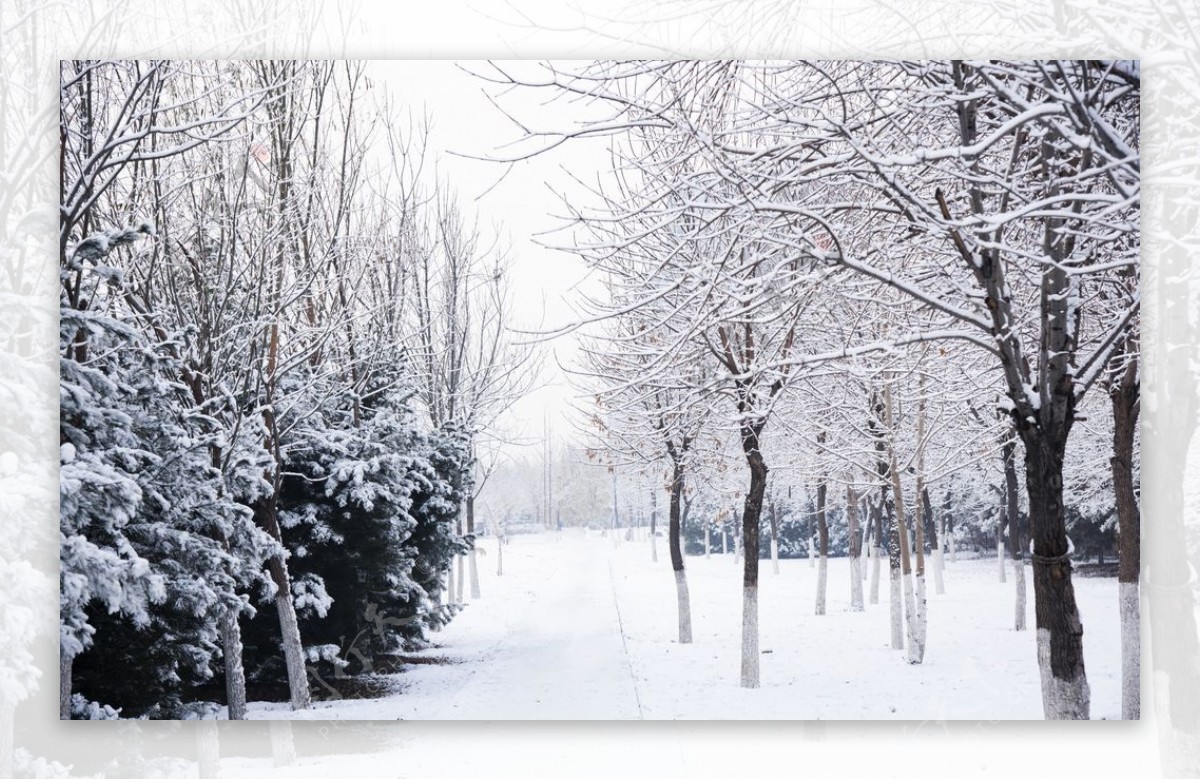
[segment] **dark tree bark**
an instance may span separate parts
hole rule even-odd
[[[290,588],[290,579],[285,561],[281,555],[274,555],[268,561],[268,570],[276,589],[275,600],[280,623],[282,641],[288,678],[291,704],[293,709],[307,709],[311,704],[307,673],[297,618]],[[276,541],[282,543],[275,495],[260,500],[254,507],[255,520]]]
[[[685,469],[681,460],[673,455],[672,476],[669,493],[669,552],[676,583],[678,608],[678,641],[682,644],[692,643],[692,636],[690,606],[681,541],[682,533],[682,500],[685,484]]]
[[[879,538],[886,541],[889,569],[889,583],[891,634],[891,645],[893,649],[904,649],[901,585],[901,558],[902,544],[900,534],[905,532],[895,520],[893,508],[891,478],[884,432],[882,426],[886,412],[883,398],[877,392],[872,394],[870,415],[868,419],[868,427],[875,440],[876,469],[879,493]],[[887,534],[882,534],[886,515]]]
[[[874,550],[871,563],[869,604],[879,604],[879,575],[884,548],[886,543],[883,529],[882,506],[879,502],[868,499],[867,504],[871,529],[871,544]]]
[[[745,499],[742,516],[742,535],[743,547],[746,552],[743,562],[743,624],[741,682],[742,687],[759,688],[758,610],[757,597],[759,562],[757,553],[759,544],[759,527],[766,486],[768,470],[760,448],[760,437],[763,426],[761,421],[753,424],[743,425],[741,429],[741,443],[750,472],[750,484]]]
[[[1047,717],[1062,719],[1087,719],[1090,696],[1084,667],[1082,647],[1083,628],[1080,620],[1072,581],[1069,548],[1065,527],[1062,478],[1065,441],[1048,441],[1039,436],[1026,441],[1026,477],[1030,498],[1030,529],[1035,551],[1032,557],[1039,659],[1043,675],[1043,698]]]
[[[60,720],[69,720],[71,716],[71,703],[73,688],[73,656],[68,654],[60,643],[59,690],[59,714]]]
[[[1018,478],[1015,463],[1015,440],[1010,436],[1002,446],[1002,455],[1005,475],[1006,521],[1009,537],[1009,548],[1013,566],[1015,587],[1014,630],[1021,631],[1026,630],[1026,593],[1024,553],[1025,545],[1020,523]]]
[[[818,578],[815,611],[816,615],[824,615],[826,611],[827,573],[828,560],[829,532],[826,509],[827,501],[827,484],[823,475],[817,485],[817,494],[816,515],[818,530]],[[817,439],[818,445],[822,447],[827,439],[824,431],[819,431]]]
[[[473,601],[481,598],[481,592],[478,571],[475,540],[475,515],[474,511],[475,493],[474,485],[472,485],[466,498],[466,532],[472,539],[472,545],[468,555],[470,587],[470,596]]]
[[[1122,641],[1122,719],[1133,720],[1140,719],[1140,602],[1139,587],[1141,550],[1140,539],[1140,513],[1133,467],[1140,398],[1137,360],[1130,359],[1110,392],[1114,423],[1113,452],[1111,462],[1118,520],[1118,572]]]
[[[976,249],[969,248],[958,227],[950,227],[947,233],[984,296],[991,334],[1004,376],[1011,416],[1026,453],[1026,484],[1029,500],[1039,668],[1042,676],[1043,709],[1047,719],[1088,719],[1091,702],[1082,649],[1082,626],[1074,594],[1064,512],[1062,475],[1064,452],[1075,417],[1077,334],[1080,314],[1074,303],[1079,294],[1067,265],[1076,248],[1079,229],[1059,211],[1041,218],[1042,252],[1037,348],[1026,351],[1016,315],[998,230],[985,225],[975,229]],[[1066,145],[1056,131],[1050,128],[1038,138],[1017,137],[1017,144],[1030,143],[1028,158],[1041,176],[1046,196],[1055,197],[1062,193],[1064,182],[1092,165],[1090,151],[1063,153]],[[953,81],[957,92],[961,143],[976,144],[978,102],[970,96],[977,77],[969,64],[953,62]],[[967,191],[972,218],[983,219],[985,193],[974,183]],[[954,219],[941,189],[934,194],[944,221]]]

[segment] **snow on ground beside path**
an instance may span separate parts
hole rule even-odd
[[[1034,632],[1013,632],[1013,580],[999,584],[994,559],[961,560],[945,569],[946,595],[936,596],[929,581],[929,636],[924,664],[912,666],[890,648],[886,564],[882,573],[880,602],[857,614],[849,611],[849,563],[843,558],[830,559],[827,615],[814,616],[816,570],[805,560],[783,560],[777,577],[766,560],[760,570],[761,689],[747,690],[738,686],[742,565],[732,555],[686,558],[695,637],[692,645],[677,644],[675,587],[664,540],[660,539],[658,563],[651,563],[648,541],[613,543],[612,537],[567,530],[560,535],[514,536],[504,551],[504,576],[495,576],[495,540],[481,542],[488,554],[479,558],[483,599],[468,606],[446,629],[432,636],[437,646],[418,654],[452,662],[414,665],[389,680],[395,692],[382,699],[317,702],[311,711],[290,712],[285,704],[252,703],[251,718],[354,719],[832,719],[981,720],[1042,718]],[[1084,647],[1094,718],[1118,718],[1120,710],[1120,662],[1116,579],[1074,578],[1085,630]],[[1031,580],[1028,625],[1034,625]]]
[[[1034,631],[1012,631],[1015,593],[1010,569],[1007,584],[999,583],[995,559],[961,560],[946,567],[944,596],[934,595],[931,575],[927,584],[929,625],[925,663],[909,666],[902,651],[891,650],[886,561],[881,566],[880,603],[851,613],[849,559],[830,558],[826,616],[814,615],[816,571],[806,560],[780,560],[780,575],[772,574],[770,560],[759,562],[761,689],[739,688],[741,564],[729,555],[686,559],[693,616],[693,645],[678,645],[675,632],[675,587],[667,564],[652,565],[642,544],[624,546],[616,552],[614,567],[626,633],[644,717],[658,719],[830,719],[981,720],[1042,719],[1042,710]],[[1092,718],[1117,719],[1120,712],[1120,658],[1116,579],[1074,578],[1084,628],[1084,653],[1092,695]],[[1027,571],[1029,590],[1027,621],[1033,627],[1032,581]]]

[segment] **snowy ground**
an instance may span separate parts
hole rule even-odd
[[[307,712],[292,713],[283,705],[252,703],[251,718],[356,719],[383,720],[410,719],[816,719],[1002,720],[1042,718],[1033,631],[1012,631],[1013,583],[999,584],[995,560],[962,560],[946,566],[946,595],[936,596],[929,582],[929,634],[925,663],[914,667],[889,646],[886,564],[878,603],[857,614],[849,611],[849,567],[847,559],[831,559],[827,615],[813,615],[816,570],[806,560],[785,560],[777,577],[766,560],[760,573],[761,689],[739,688],[741,565],[730,555],[686,559],[693,611],[694,644],[677,644],[674,583],[664,542],[659,540],[659,562],[651,563],[648,541],[613,543],[611,538],[569,530],[556,535],[514,537],[504,552],[504,576],[496,576],[495,541],[484,540],[485,556],[480,557],[482,599],[470,605],[436,638],[438,646],[421,654],[452,662],[415,665],[388,680],[394,692],[384,698],[320,702]],[[1120,708],[1117,584],[1114,579],[1075,578],[1085,632],[1084,641],[1094,718],[1118,719]],[[1031,584],[1028,623],[1033,622]]]

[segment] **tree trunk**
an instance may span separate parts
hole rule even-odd
[[[692,632],[689,594],[686,573],[683,569],[673,570],[676,584],[679,644],[688,644],[692,643]]]
[[[221,634],[224,662],[227,703],[227,719],[232,720],[244,720],[246,716],[246,706],[247,696],[239,618],[239,611],[230,608],[222,616]]]
[[[456,570],[455,586],[452,590],[454,604],[459,606],[463,605],[465,578],[464,555],[455,552],[452,561],[452,565]],[[464,534],[464,516],[466,509],[464,500],[456,517],[456,536],[461,540]]]
[[[1027,595],[1024,553],[1024,541],[1020,530],[1019,493],[1018,481],[1015,463],[1015,440],[1010,437],[1002,446],[1002,453],[1005,476],[1006,510],[1009,539],[1009,549],[1012,562],[1015,585],[1014,630],[1019,631],[1026,631]]]
[[[758,688],[760,684],[757,586],[743,585],[743,602],[741,660],[741,674],[740,683],[742,688]]]
[[[1135,440],[1139,410],[1139,392],[1138,363],[1130,359],[1117,385],[1110,390],[1114,423],[1113,454],[1111,462],[1118,520],[1118,572],[1122,654],[1122,719],[1140,720],[1140,608],[1139,587],[1140,565],[1140,509],[1138,505],[1133,470]]]
[[[771,532],[770,553],[772,562],[773,574],[778,575],[780,570],[779,566],[778,545],[778,528],[777,505],[773,498],[769,503],[769,513]]]
[[[276,589],[275,598],[288,677],[291,705],[293,709],[307,709],[311,703],[304,653],[290,585],[290,579],[285,560],[277,554],[268,560],[268,569]],[[277,517],[276,498],[272,496],[259,501],[255,507],[256,520],[277,542],[283,543]]]
[[[657,553],[656,532],[657,508],[657,491],[651,490],[650,536],[652,562],[657,563],[658,559]]]
[[[72,684],[73,656],[67,654],[60,644],[60,666],[59,670],[60,684],[59,688],[60,720],[69,720],[71,716],[71,702],[73,686]]]
[[[269,570],[276,589],[275,600],[280,624],[283,647],[288,678],[291,704],[293,710],[308,709],[311,703],[305,660],[297,618],[290,588],[290,581],[284,561],[280,556],[273,556],[269,562]]]
[[[457,576],[456,579],[455,604],[461,606],[464,602],[464,591],[465,575],[464,556],[461,554],[455,554],[455,564]]]
[[[739,533],[739,528],[735,525],[733,530],[734,548],[734,554],[733,561],[735,565],[742,559],[744,541],[742,533]]]
[[[996,553],[997,559],[998,579],[1001,584],[1006,583],[1006,568],[1004,548],[1004,529],[1007,521],[1009,500],[1006,491],[1002,491],[1000,509],[997,520],[996,532]]]
[[[750,472],[750,485],[746,496],[742,518],[742,543],[747,553],[744,557],[743,578],[743,606],[741,686],[747,688],[756,688],[760,685],[759,662],[758,605],[758,567],[759,527],[768,471],[760,449],[761,424],[743,426],[741,438],[743,449]]]
[[[862,554],[861,577],[864,582],[868,581],[869,573],[868,566],[872,544],[871,539],[871,532],[872,528],[869,501],[865,495],[860,500],[857,508],[859,513],[862,544]]]
[[[819,544],[818,548],[819,558],[815,610],[815,615],[826,615],[827,577],[827,562],[829,535],[826,512],[827,490],[827,483],[822,478],[817,487],[817,503],[816,507]],[[823,430],[818,435],[818,445],[823,445],[825,441],[825,434]]]
[[[497,576],[503,576],[503,556],[504,538],[502,534],[499,534],[497,538]]]
[[[1047,719],[1088,719],[1090,699],[1084,664],[1082,641],[1083,628],[1080,620],[1072,582],[1069,544],[1065,529],[1062,476],[1064,444],[1051,441],[1049,436],[1024,433],[1026,440],[1026,478],[1030,509],[1030,527],[1034,547],[1033,574],[1039,667],[1041,671],[1044,709]]]
[[[704,540],[705,558],[708,559],[711,557],[711,524],[705,521],[704,530]]]
[[[619,517],[619,503],[617,477],[615,467],[610,467],[612,471],[612,523],[613,547],[619,546],[619,528],[620,524]]]
[[[940,513],[935,516],[934,527],[934,569],[935,591],[936,595],[944,595],[945,591],[944,586],[944,518]]]
[[[888,430],[888,473],[891,483],[894,506],[894,523],[897,531],[904,604],[905,622],[907,629],[908,655],[908,663],[917,664],[922,662],[924,649],[919,630],[919,612],[916,608],[909,542],[909,532],[900,474],[895,447],[895,432],[890,384],[884,388],[884,393],[886,408],[886,423]]]
[[[950,496],[948,492],[943,505],[943,525],[945,529],[947,546],[951,564],[956,563],[956,554],[957,546],[954,530],[954,518],[950,511]]]
[[[926,403],[924,385],[924,374],[920,374],[918,382],[920,396],[918,406],[917,432],[916,482],[914,491],[915,559],[915,609],[913,633],[913,639],[910,643],[910,663],[922,663],[927,643],[927,599],[925,577],[924,536],[928,515],[928,495],[925,485],[925,465],[924,457],[926,438]]]
[[[886,494],[889,489],[887,485],[882,485],[881,490],[885,496],[881,496],[882,511],[889,515],[888,520],[887,552],[889,571],[891,648],[897,650],[904,650],[903,621],[903,610],[901,590],[901,530],[893,513],[888,511],[889,505]]]
[[[680,505],[684,486],[684,466],[677,462],[673,467],[669,501],[669,522],[668,537],[670,558],[676,584],[678,623],[678,640],[680,644],[692,643],[692,634],[690,605],[681,540],[682,534],[681,511]]]
[[[901,588],[901,574],[899,558],[899,544],[896,526],[894,519],[890,523],[890,529],[888,549],[889,567],[890,623],[891,637],[891,647],[895,650],[904,650],[903,622],[903,610]]]
[[[475,543],[473,542],[468,559],[470,583],[470,596],[473,601],[481,598],[481,594]],[[474,503],[475,499],[473,493],[468,495],[466,502],[466,522],[467,532],[474,540],[475,528]]]
[[[863,546],[860,533],[858,511],[858,499],[853,485],[847,485],[846,511],[849,534],[849,555],[851,570],[851,611],[864,611],[861,569],[861,554]]]
[[[924,543],[924,519],[918,507],[918,518],[915,534],[915,569],[914,573],[915,587],[915,622],[914,631],[915,639],[910,645],[910,660],[914,663],[922,663],[927,641],[927,597],[925,576]],[[919,505],[920,497],[922,491],[917,492]]]
[[[876,471],[879,479],[880,501],[880,512],[888,516],[887,550],[889,571],[891,647],[896,650],[904,649],[903,622],[903,611],[901,591],[901,552],[907,542],[907,531],[901,521],[902,506],[896,506],[900,497],[899,489],[891,490],[894,456],[894,450],[888,443],[891,434],[892,418],[890,392],[886,387],[883,396],[874,392],[871,401],[872,415],[867,421],[875,439]],[[887,428],[886,434],[881,425]],[[889,504],[889,491],[892,495]]]
[[[879,605],[880,578],[881,561],[884,556],[883,509],[882,504],[870,504],[870,510],[874,527],[872,543],[872,555],[869,603]]]

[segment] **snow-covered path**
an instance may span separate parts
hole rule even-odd
[[[615,597],[610,544],[569,531],[560,535],[516,536],[503,552],[506,576],[496,576],[496,541],[484,540],[479,561],[483,599],[466,607],[445,630],[432,636],[438,647],[417,654],[450,662],[416,665],[396,678],[398,695],[376,700],[349,700],[316,703],[309,713],[292,713],[277,705],[252,705],[252,717],[290,717],[308,719],[458,719],[481,720],[533,718],[552,720],[637,719],[641,715]]]
[[[403,673],[385,678],[391,692],[379,698],[320,702],[307,712],[292,713],[283,705],[251,704],[252,718],[408,720],[800,719],[900,719],[934,721],[966,719],[1041,719],[1034,631],[1012,631],[1013,583],[998,583],[994,559],[961,560],[946,569],[946,595],[936,596],[930,582],[928,650],[924,664],[911,666],[889,644],[886,563],[879,602],[862,612],[849,611],[848,561],[830,560],[828,615],[813,615],[815,572],[804,559],[782,561],[779,576],[764,562],[760,576],[762,687],[751,691],[738,687],[741,565],[731,555],[687,558],[695,641],[690,646],[677,644],[674,584],[664,543],[657,563],[651,563],[648,541],[626,542],[573,530],[558,535],[516,536],[504,551],[504,576],[496,576],[496,541],[484,539],[479,563],[483,598],[467,607],[445,630],[432,636],[437,646],[418,654],[440,663],[413,664]],[[1075,579],[1085,630],[1084,640],[1094,719],[1119,717],[1119,643],[1115,579]],[[1033,618],[1031,591],[1027,620]]]
[[[536,717],[551,720],[578,719],[624,719],[640,717],[635,687],[625,650],[611,580],[610,562],[582,537],[571,535],[555,543],[552,538],[520,538],[506,550],[511,568],[532,564],[544,570],[544,578],[521,577],[525,585],[516,593],[497,588],[463,614],[459,628],[470,629],[470,612],[486,611],[498,601],[510,603],[501,639],[473,659],[473,669],[453,693],[426,717],[453,719],[506,719]],[[436,639],[449,645],[454,642],[453,626]]]

